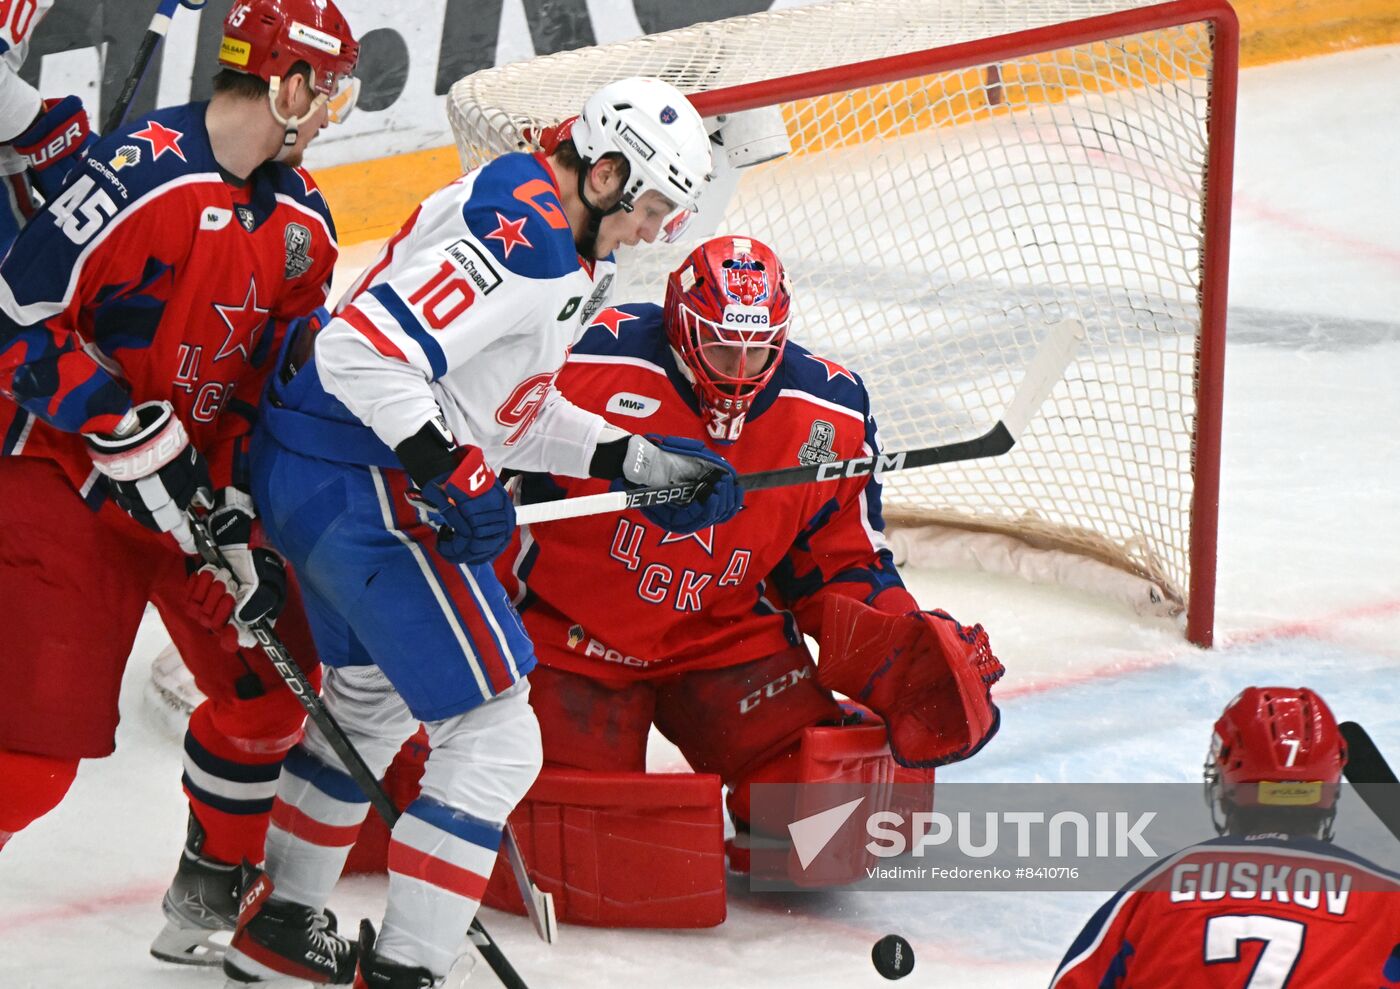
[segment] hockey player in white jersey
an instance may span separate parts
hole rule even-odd
[[[83,103],[75,96],[47,99],[18,75],[35,31],[52,5],[52,0],[19,0],[15,2],[0,2],[0,258],[5,254],[18,232],[40,205],[34,194],[36,186],[43,199],[51,198],[94,139]]]
[[[732,467],[700,442],[626,434],[564,400],[551,386],[568,350],[609,297],[616,247],[654,241],[677,210],[694,210],[712,164],[706,128],[683,94],[657,79],[631,79],[609,84],[589,98],[580,116],[551,135],[546,154],[506,154],[430,196],[390,241],[323,328],[289,343],[266,400],[253,448],[254,495],[270,539],[295,567],[323,663],[325,703],[373,771],[382,773],[403,740],[423,722],[432,743],[421,796],[408,807],[390,835],[388,904],[378,939],[366,921],[357,945],[335,931],[323,911],[368,804],[315,726],[289,755],[281,774],[267,842],[266,874],[251,874],[225,970],[234,985],[292,975],[309,981],[395,988],[441,985],[487,884],[506,818],[534,780],[541,762],[540,736],[523,678],[536,663],[530,643],[490,566],[514,531],[514,507],[493,471],[507,468],[647,484],[701,481],[708,494],[694,502],[647,509],[655,523],[689,533],[732,517],[741,502]]]

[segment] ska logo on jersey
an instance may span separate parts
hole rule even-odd
[[[165,127],[156,121],[150,121],[144,129],[132,133],[130,137],[146,141],[151,145],[153,161],[158,161],[168,151],[183,161],[187,160],[179,142],[184,136],[182,132]]]
[[[614,277],[612,273],[607,273],[599,282],[585,304],[581,308],[579,318],[580,325],[587,326],[602,307],[608,296]]]
[[[313,260],[309,255],[311,240],[311,234],[308,228],[296,223],[287,223],[284,232],[285,258],[284,277],[289,280],[299,277],[309,271]]]
[[[123,145],[117,149],[116,155],[109,161],[109,166],[115,171],[119,171],[126,167],[138,164],[142,157],[140,148],[134,145]]]
[[[807,442],[800,446],[798,454],[799,465],[807,466],[817,466],[837,459],[833,449],[836,429],[832,423],[819,419],[813,421]]]

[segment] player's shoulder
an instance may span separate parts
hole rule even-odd
[[[90,150],[82,168],[107,193],[119,211],[191,182],[219,180],[218,166],[213,156],[204,122],[204,103],[194,103],[160,109],[123,125],[99,139]]]
[[[839,407],[863,419],[869,413],[869,397],[864,383],[858,373],[833,360],[814,353],[790,339],[785,347],[782,364],[774,379],[784,400],[791,401],[808,401],[819,405]]]
[[[584,360],[591,358],[617,358],[656,364],[660,370],[667,348],[661,307],[651,303],[626,303],[605,308],[596,315],[573,348],[570,354]]]
[[[332,240],[336,239],[334,222],[327,201],[309,171],[302,167],[294,167],[275,161],[264,166],[276,197],[279,202],[305,214],[316,217],[324,226],[327,234]]]
[[[522,153],[509,153],[493,160],[467,177],[468,195],[461,208],[466,225],[476,240],[486,247],[503,267],[515,274],[534,279],[559,279],[582,267],[552,173],[536,156]]]

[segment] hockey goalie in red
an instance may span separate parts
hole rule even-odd
[[[933,767],[972,755],[998,728],[989,690],[1002,671],[980,626],[965,628],[941,612],[922,612],[901,581],[883,540],[879,479],[869,476],[752,492],[733,520],[686,535],[670,534],[636,511],[545,523],[521,530],[496,567],[519,609],[539,658],[530,693],[543,733],[545,769],[513,819],[538,882],[554,891],[560,920],[623,926],[700,926],[724,919],[720,780],[739,835],[729,849],[730,868],[745,870],[751,783],[931,781]],[[741,473],[875,455],[879,451],[866,388],[856,374],[788,340],[791,300],[782,265],[771,249],[747,237],[718,237],[697,247],[668,279],[665,306],[631,304],[603,310],[573,350],[556,383],[563,396],[624,429],[685,437],[721,452]],[[647,733],[653,724],[680,749],[698,775],[645,775]],[[606,483],[527,474],[519,490],[523,503],[598,493]],[[512,892],[498,869],[489,903],[507,903]],[[821,640],[821,663],[814,664],[802,633]],[[842,707],[832,690],[860,702]]]
[[[243,463],[252,414],[285,332],[324,303],[338,252],[326,201],[299,163],[304,150],[346,98],[359,49],[344,18],[329,0],[247,0],[234,4],[225,23],[212,100],[163,109],[103,136],[43,210],[24,228],[0,268],[0,588],[7,644],[0,663],[0,844],[53,807],[68,789],[80,760],[108,756],[114,749],[121,677],[148,603],[153,604],[208,701],[195,710],[184,743],[184,784],[193,813],[178,875],[163,903],[168,925],[151,951],[181,964],[218,964],[221,947],[210,937],[236,919],[237,863],[260,858],[281,760],[299,736],[305,714],[246,631],[247,622],[276,615],[287,589],[280,558],[250,544],[253,516]],[[223,570],[187,579],[194,547],[185,512],[200,490],[212,497],[211,530],[242,582],[235,601]],[[294,604],[278,629],[311,675],[319,672],[306,622]],[[232,630],[217,619],[232,615],[244,627]],[[209,606],[209,621],[188,611]]]
[[[1384,989],[1400,986],[1400,876],[1330,844],[1346,750],[1332,712],[1317,694],[1306,688],[1249,687],[1232,700],[1216,723],[1205,770],[1206,795],[1219,837],[1162,860],[1112,898],[1090,920],[1064,958],[1050,989],[1333,989],[1337,987]]]

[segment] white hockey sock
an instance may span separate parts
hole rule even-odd
[[[481,820],[428,797],[421,797],[411,804],[392,832],[388,858],[390,878],[388,904],[375,952],[393,962],[426,967],[437,976],[445,975],[456,958],[458,946],[481,901],[494,864],[501,837],[502,825]]]

